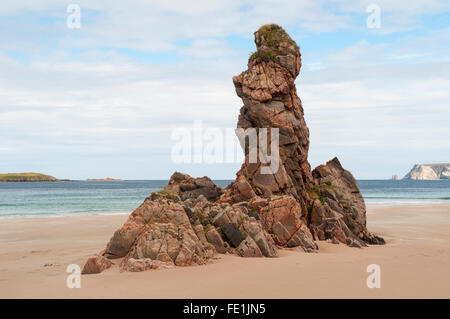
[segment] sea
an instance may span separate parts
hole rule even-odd
[[[34,182],[0,183],[0,218],[30,218],[87,215],[128,214],[141,204],[145,198],[154,191],[162,189],[167,184],[168,180],[128,180],[126,181],[89,181],[53,182]],[[421,180],[357,180],[367,206],[394,206],[415,205],[450,204],[450,180],[425,181]],[[214,180],[218,186],[226,187],[232,180]]]

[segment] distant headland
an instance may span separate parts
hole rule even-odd
[[[0,182],[53,182],[70,181],[66,179],[62,180],[56,178],[52,176],[39,173],[28,172],[26,173],[14,173],[0,174]]]
[[[122,181],[122,179],[107,177],[106,178],[96,179],[87,179],[86,181],[90,182],[91,181]]]
[[[420,180],[441,180],[445,179],[450,180],[450,163],[438,163],[436,164],[416,164],[411,170],[403,179]]]

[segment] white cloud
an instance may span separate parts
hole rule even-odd
[[[302,38],[307,33],[347,30],[354,32],[366,28],[353,18],[355,13],[365,16],[366,2],[334,1],[194,1],[133,1],[106,4],[102,1],[80,1],[83,22],[81,30],[70,30],[65,27],[65,7],[58,1],[39,1],[14,1],[0,8],[2,14],[11,16],[25,13],[60,18],[60,22],[38,25],[32,20],[24,24],[10,23],[8,32],[0,40],[3,48],[24,53],[27,58],[23,61],[0,51],[0,152],[7,155],[0,160],[0,171],[22,168],[26,171],[31,159],[36,167],[53,167],[59,177],[84,178],[101,169],[108,176],[107,169],[120,169],[122,177],[141,178],[143,169],[147,178],[165,178],[175,169],[186,169],[216,177],[234,177],[235,166],[218,170],[217,166],[199,167],[175,167],[169,162],[170,130],[173,126],[188,125],[199,118],[209,126],[234,127],[242,103],[235,93],[231,78],[245,69],[249,52],[232,44],[226,37],[238,35],[252,41],[252,34],[262,23],[277,22],[294,30],[294,38]],[[398,169],[408,169],[411,162],[436,161],[450,152],[449,135],[450,68],[448,39],[450,27],[419,35],[411,35],[399,40],[373,44],[362,35],[360,40],[339,50],[322,50],[328,54],[316,61],[309,61],[304,53],[303,69],[297,82],[311,134],[311,162],[316,165],[338,154],[346,166],[355,171],[357,177],[375,177],[390,176],[389,163],[395,162]],[[420,15],[438,13],[449,5],[441,1],[379,1],[382,11],[384,33],[421,27]],[[164,62],[144,62],[132,55],[122,54],[117,48],[142,50],[136,54],[155,54]],[[76,165],[84,167],[73,176],[66,176],[67,165]],[[178,59],[164,61],[167,53],[173,53]],[[364,167],[376,167],[375,172]],[[386,161],[385,167],[377,164]]]
[[[397,44],[373,45],[363,41],[331,54],[323,60],[323,66],[319,69],[304,68],[297,82],[311,134],[310,160],[315,165],[322,163],[335,155],[339,156],[344,164],[360,178],[381,178],[381,172],[387,178],[394,173],[402,175],[415,163],[422,162],[445,161],[450,151],[450,128],[448,124],[450,117],[450,63],[437,54],[435,61],[421,60],[412,63],[395,61],[391,56]]]

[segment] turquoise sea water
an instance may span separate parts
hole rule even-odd
[[[10,183],[0,183],[0,218],[47,217],[62,216],[129,213],[141,204],[144,199],[154,191],[161,189],[168,183],[164,180],[150,180],[144,181],[91,182],[81,181],[68,182]],[[398,181],[386,180],[358,180],[359,186],[368,206],[417,205],[425,204],[450,203],[450,180],[428,181],[416,181],[402,180]],[[219,186],[224,187],[232,181],[214,181]]]
[[[392,206],[415,205],[440,204],[450,204],[450,180],[435,180],[431,181],[423,180],[358,180],[359,186],[365,200],[367,206]]]

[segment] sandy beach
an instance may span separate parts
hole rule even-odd
[[[133,273],[120,273],[117,266],[120,260],[115,260],[115,266],[101,274],[82,276],[80,289],[69,289],[66,285],[66,267],[70,264],[78,264],[81,268],[90,255],[103,249],[114,231],[122,225],[128,215],[120,215],[26,219],[0,219],[0,298],[450,298],[450,205],[386,207],[368,207],[368,229],[383,236],[387,241],[386,246],[375,246],[359,249],[320,241],[320,253],[307,254],[294,250],[281,250],[278,258],[241,258],[229,255],[219,255],[217,260],[208,265]],[[365,268],[370,264],[378,264],[381,268],[381,289],[369,289],[366,284],[367,273]]]

